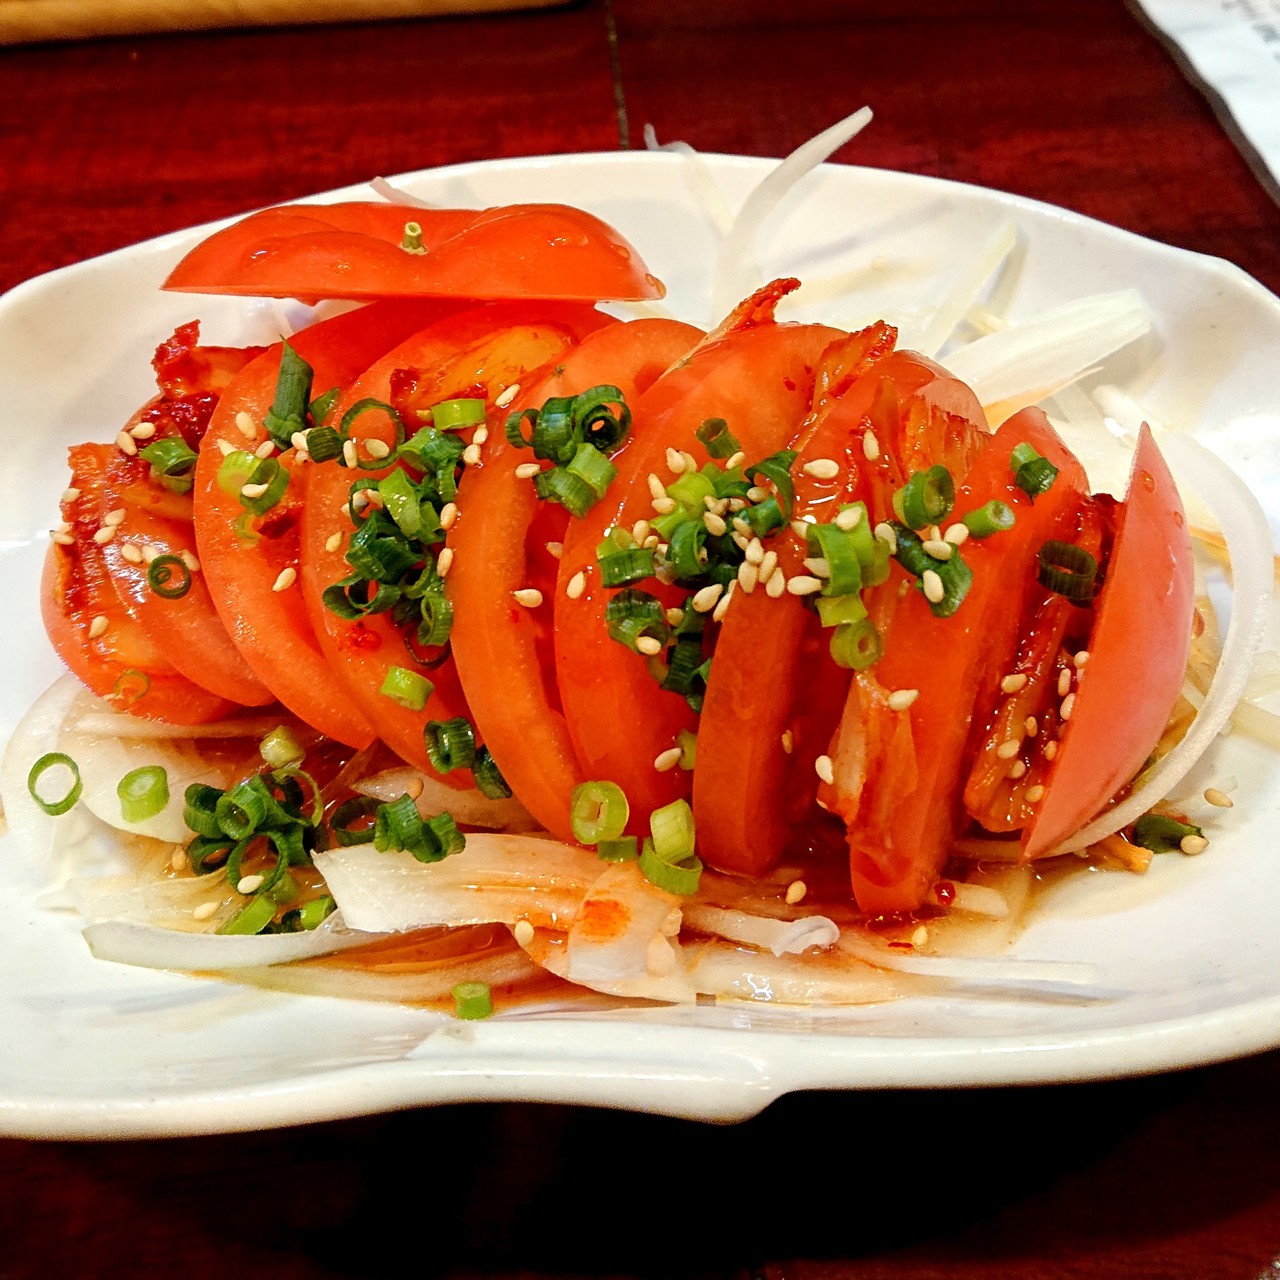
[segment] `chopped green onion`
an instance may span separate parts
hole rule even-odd
[[[234,450],[223,458],[216,475],[216,485],[229,496],[238,497],[244,484],[249,482],[250,478],[261,460],[254,453],[243,450]]]
[[[230,936],[252,936],[262,933],[271,923],[279,906],[269,894],[263,893],[252,898],[234,915],[220,925],[217,931],[219,935]]]
[[[82,795],[83,783],[78,766],[72,757],[62,752],[51,752],[43,755],[34,763],[28,775],[27,786],[32,799],[48,816],[60,816],[70,810]],[[67,769],[71,775],[70,785],[61,797],[55,799],[47,799],[39,793],[39,783],[48,771],[59,768]]]
[[[639,869],[646,879],[662,890],[680,896],[689,896],[696,893],[703,867],[700,859],[692,854],[671,862],[657,854],[652,840],[646,839],[643,843],[639,857]]]
[[[1013,448],[1010,457],[1010,468],[1015,474],[1015,484],[1033,499],[1051,488],[1058,474],[1058,469],[1034,449],[1029,443],[1023,442]]]
[[[1098,565],[1092,554],[1077,545],[1054,540],[1044,542],[1038,553],[1038,580],[1043,586],[1077,604],[1088,603],[1092,598]]]
[[[493,1015],[493,1008],[491,990],[488,984],[477,981],[466,981],[453,986],[451,993],[455,1003],[455,1017],[462,1020],[483,1020]]]
[[[612,551],[599,558],[602,585],[608,588],[628,586],[655,575],[656,567],[653,548],[632,547],[622,550]]]
[[[469,768],[476,758],[476,743],[474,727],[463,717],[455,717],[445,721],[429,721],[423,731],[424,743],[430,764],[439,773],[447,773],[456,768]]]
[[[588,781],[575,787],[572,794],[570,816],[573,835],[580,843],[590,845],[619,838],[625,829],[629,816],[629,806],[626,795],[618,785],[609,781]]]
[[[151,465],[151,476],[173,492],[187,493],[193,487],[194,469],[198,455],[179,437],[166,437],[150,443],[139,451],[139,457]]]
[[[905,569],[916,577],[915,588],[925,594],[934,617],[947,617],[953,615],[962,603],[972,584],[972,571],[956,551],[947,560],[936,560],[924,550],[923,543],[919,535],[902,524],[894,522],[891,526],[896,537],[897,547],[894,556]],[[924,575],[931,571],[941,583],[942,593],[939,599],[929,599]]]
[[[161,765],[151,765],[137,768],[125,774],[116,786],[123,820],[130,823],[140,823],[160,813],[169,802],[169,790],[167,772]]]
[[[312,899],[285,913],[279,921],[280,932],[304,932],[314,930],[329,916],[336,910],[336,901],[332,896],[324,895]]]
[[[381,803],[373,796],[356,796],[338,805],[330,816],[329,827],[339,846],[346,847],[373,842],[374,837],[373,826],[358,825],[375,815]]]
[[[114,683],[110,697],[113,702],[126,709],[134,705],[150,691],[150,678],[146,673],[130,667],[122,672]]]
[[[292,435],[304,429],[311,396],[313,369],[286,340],[282,345],[281,356],[273,403],[265,417],[264,424],[273,441],[282,449],[290,447]]]
[[[678,799],[651,812],[649,821],[655,853],[668,860],[684,857],[694,852],[695,830],[693,813],[687,801]]]
[[[947,468],[941,465],[934,465],[926,470],[913,473],[902,488],[893,495],[893,505],[900,518],[911,528],[918,529],[941,522],[952,510],[955,495],[954,482]]]
[[[434,689],[433,683],[418,673],[399,666],[390,666],[378,692],[410,711],[421,712]]]
[[[818,595],[814,597],[819,618],[823,627],[833,627],[860,622],[867,617],[867,610],[861,595],[829,596]]]
[[[784,449],[778,451],[744,470],[748,481],[754,485],[759,483],[758,477],[763,477],[773,484],[778,496],[783,522],[790,520],[794,499],[794,483],[789,471],[797,455],[794,450]]]
[[[868,617],[858,621],[838,624],[833,630],[829,645],[831,656],[837,665],[847,669],[862,670],[872,665],[882,656],[883,650],[882,636]]]
[[[1167,815],[1156,813],[1148,813],[1139,818],[1133,829],[1134,844],[1157,853],[1180,851],[1181,841],[1188,837],[1202,837],[1203,833],[1200,827],[1181,822]]]
[[[471,767],[472,772],[477,788],[486,798],[493,799],[511,798],[512,792],[487,746],[481,746]]]
[[[430,408],[432,425],[441,430],[456,430],[478,425],[485,421],[486,407],[484,398],[456,398],[437,403]]]
[[[597,856],[603,861],[615,863],[635,860],[639,854],[639,842],[637,836],[623,836],[616,839],[599,841],[595,846]]]
[[[359,418],[369,412],[381,411],[389,418],[394,430],[394,445],[399,446],[405,441],[405,430],[403,420],[397,410],[390,404],[372,397],[365,397],[353,404],[344,412],[338,427],[339,436],[344,441],[351,438],[351,429]],[[388,465],[388,458],[379,459],[359,460],[357,466],[362,469],[379,470]]]
[[[172,600],[181,598],[187,594],[192,584],[192,576],[190,568],[180,556],[169,554],[163,554],[154,558],[147,567],[147,581],[152,591],[162,598]]]
[[[728,429],[726,420],[722,418],[707,418],[695,431],[696,438],[705,448],[709,456],[716,459],[728,459],[741,450],[739,441]]]
[[[822,589],[823,596],[852,596],[860,592],[863,586],[862,570],[855,540],[856,530],[843,530],[834,524],[811,524],[806,526],[807,547],[811,555],[817,555],[826,560],[829,572]]]
[[[290,728],[284,725],[279,725],[267,733],[260,742],[259,747],[260,754],[265,763],[274,768],[280,768],[299,765],[305,756],[305,752]]]
[[[379,805],[374,814],[373,844],[378,851],[397,850],[408,851],[418,862],[433,863],[462,850],[466,841],[449,814],[443,813],[424,819],[418,810],[415,801],[406,793],[395,801]]]
[[[340,395],[341,388],[335,385],[326,392],[312,400],[308,408],[309,417],[314,424],[322,424]],[[307,451],[314,459],[316,455],[311,446],[310,435],[308,441]]]
[[[979,508],[964,515],[961,519],[971,536],[978,538],[984,538],[1013,527],[1016,518],[1013,509],[1005,503],[998,500],[991,500]]]
[[[671,532],[665,559],[674,573],[675,581],[682,582],[696,580],[702,576],[706,569],[709,557],[706,548],[708,529],[700,517],[681,521]]]
[[[638,643],[643,639],[656,640],[662,647],[668,642],[670,631],[663,607],[656,597],[639,590],[628,588],[617,593],[606,603],[605,616],[606,626],[610,637],[639,653]]]
[[[248,479],[238,492],[239,503],[253,515],[263,515],[278,503],[286,491],[290,480],[290,472],[274,457],[260,458]],[[250,496],[244,492],[245,486],[261,486],[266,486],[261,494]],[[227,458],[234,458],[234,453]]]

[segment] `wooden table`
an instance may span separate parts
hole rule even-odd
[[[0,1141],[0,1278],[71,1277],[377,1276],[410,1273],[444,1276],[698,1276],[766,1280],[921,1280],[929,1276],[1258,1277],[1280,1273],[1280,1053],[1146,1080],[1033,1088],[788,1097],[752,1122],[729,1128],[587,1109],[475,1104],[270,1133],[121,1144]],[[1064,206],[1175,245],[1228,258],[1280,291],[1278,207],[1167,50],[1121,1],[902,0],[893,7],[824,0],[590,0],[572,7],[474,18],[131,38],[1,50],[0,286],[158,233],[378,174],[491,157],[641,147],[643,126],[706,150],[778,156],[865,101],[875,106],[878,124],[838,159],[990,185]]]

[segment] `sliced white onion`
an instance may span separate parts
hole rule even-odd
[[[369,181],[369,187],[379,196],[391,203],[408,207],[423,208],[431,208],[430,203],[396,186],[383,177],[379,176]]]
[[[765,221],[799,180],[864,129],[873,117],[870,108],[864,107],[802,144],[753,188],[742,205],[720,249],[715,266],[712,301],[715,315],[727,314],[740,299],[749,295],[762,283],[760,270],[753,255],[756,239]]]
[[[1194,490],[1212,511],[1224,536],[1232,573],[1232,607],[1219,663],[1203,703],[1185,737],[1148,774],[1132,794],[1057,847],[1057,853],[1078,851],[1133,822],[1172,790],[1193,767],[1230,720],[1251,675],[1253,662],[1266,640],[1272,599],[1274,563],[1270,530],[1265,514],[1246,484],[1211,451],[1188,436],[1169,433],[1159,443],[1180,485]]]
[[[516,798],[489,799],[476,789],[457,790],[408,766],[389,769],[352,782],[353,791],[388,803],[420,787],[416,802],[420,814],[427,818],[447,811],[458,824],[499,831],[528,833],[538,829],[538,824]]]
[[[1037,399],[1066,385],[1116,351],[1150,331],[1152,322],[1148,307],[1138,290],[1128,289],[1113,293],[1086,297],[1042,313],[1034,319],[991,333],[947,354],[946,365],[955,376],[968,384],[985,406],[1025,398]]]
[[[82,932],[92,954],[99,959],[146,968],[193,972],[285,964],[362,945],[377,940],[371,935],[347,929],[336,913],[313,930],[295,933],[240,936],[189,932],[126,921],[103,921],[87,925]]]
[[[801,953],[812,948],[830,946],[840,937],[840,928],[828,917],[816,915],[794,920],[782,920],[741,911],[690,903],[684,910],[684,921],[694,930],[768,950],[776,956]]]
[[[682,156],[686,162],[686,171],[690,176],[696,193],[702,202],[716,230],[723,236],[728,234],[733,224],[733,214],[710,168],[697,150],[684,141],[675,141],[663,144],[658,144],[656,132],[651,124],[645,124],[643,132],[645,145],[648,150],[670,152]]]
[[[600,871],[595,854],[553,839],[519,835],[471,833],[463,850],[436,863],[422,864],[405,852],[380,852],[368,844],[317,852],[313,859],[350,927],[373,932],[401,932],[429,926],[483,923],[515,924],[523,919],[539,927],[565,928]]]

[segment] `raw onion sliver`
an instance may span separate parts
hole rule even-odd
[[[839,927],[827,917],[815,915],[792,921],[756,915],[739,910],[732,910],[690,903],[684,909],[684,920],[691,928],[729,940],[769,950],[776,956],[801,953],[813,947],[825,947],[835,943],[840,936]]]
[[[1232,606],[1221,657],[1203,704],[1184,739],[1155,766],[1137,790],[1057,847],[1055,853],[1076,852],[1135,821],[1178,785],[1228,723],[1250,677],[1254,661],[1266,639],[1273,582],[1273,553],[1268,520],[1250,489],[1217,455],[1188,436],[1173,434],[1161,438],[1161,447],[1179,481],[1193,488],[1215,515],[1225,539],[1232,572]]]
[[[958,326],[972,309],[983,288],[999,270],[1015,247],[1017,240],[1016,227],[1010,222],[1004,222],[978,253],[967,262],[948,292],[917,336],[905,335],[900,342],[901,346],[913,349],[928,357],[935,357]]]

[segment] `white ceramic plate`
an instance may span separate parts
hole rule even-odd
[[[91,961],[73,919],[40,909],[41,881],[9,837],[0,848],[0,1133],[25,1136],[97,1137],[229,1131],[461,1100],[530,1100],[599,1104],[715,1120],[745,1119],[788,1090],[1054,1081],[1125,1075],[1212,1061],[1280,1044],[1280,849],[1280,771],[1274,758],[1239,741],[1224,742],[1203,782],[1235,777],[1240,803],[1217,823],[1210,852],[1197,859],[1162,858],[1147,877],[1083,875],[1048,896],[1016,948],[1019,957],[1095,963],[1108,990],[1091,998],[1036,998],[991,989],[830,1014],[749,1007],[500,1019],[464,1025],[417,1009],[280,995]],[[1085,294],[1137,286],[1156,317],[1155,332],[1106,371],[1160,420],[1189,427],[1252,476],[1275,525],[1280,519],[1280,425],[1274,391],[1280,302],[1232,266],[1161,246],[1059,210],[983,190],[880,171],[827,166],[807,177],[766,227],[758,250],[765,274],[796,274],[808,282],[799,315],[850,325],[884,314],[911,333],[998,219],[1013,219],[1026,246],[1001,286],[1014,320]],[[242,301],[164,295],[157,287],[200,230],[166,237],[28,282],[0,302],[0,395],[6,441],[0,476],[0,594],[14,618],[0,675],[0,740],[60,669],[34,617],[39,566],[65,477],[64,446],[83,439],[108,439],[150,391],[149,355],[177,323],[203,316],[206,341],[245,341],[256,318]],[[674,313],[706,323],[717,231],[687,161],[671,154],[604,154],[464,166],[402,177],[399,185],[429,200],[466,206],[541,199],[580,204],[619,226],[668,284]],[[713,156],[706,161],[732,207],[771,167],[767,161]]]

